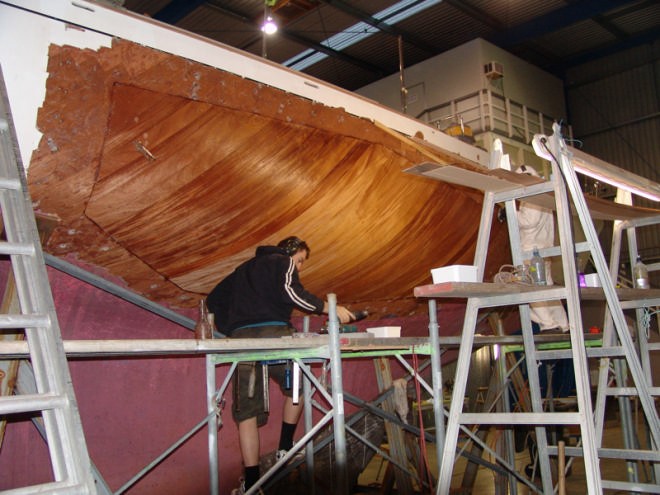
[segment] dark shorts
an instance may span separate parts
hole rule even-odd
[[[243,362],[238,365],[233,378],[233,395],[232,416],[237,423],[256,416],[259,427],[266,424],[268,415],[264,399],[263,367],[267,365],[268,377],[278,383],[283,394],[289,397],[293,396],[293,387],[286,388],[285,378],[287,363],[265,365],[260,362]],[[277,338],[293,334],[296,329],[281,325],[253,327],[240,329],[233,332],[231,338]]]

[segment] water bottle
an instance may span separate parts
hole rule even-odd
[[[529,272],[533,282],[536,285],[546,285],[545,263],[544,259],[540,256],[538,248],[534,246],[533,255],[530,261]]]
[[[647,266],[643,263],[640,256],[638,254],[636,262],[633,269],[633,274],[634,284],[635,288],[642,289],[649,289],[650,285],[649,284],[648,270]]]

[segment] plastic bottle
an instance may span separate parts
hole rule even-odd
[[[634,284],[635,288],[642,289],[650,289],[649,281],[648,270],[647,266],[643,263],[640,256],[638,254],[636,262],[633,269],[633,274]]]
[[[529,272],[531,277],[534,284],[539,285],[546,285],[545,262],[543,258],[540,255],[538,248],[534,246],[533,255],[530,261]]]

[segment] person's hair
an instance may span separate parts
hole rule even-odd
[[[310,249],[306,242],[295,236],[291,236],[284,239],[277,244],[277,247],[283,248],[287,255],[292,256],[298,252],[302,250],[306,251],[308,258],[310,254]]]

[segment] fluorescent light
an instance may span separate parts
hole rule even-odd
[[[571,148],[572,157],[571,162],[576,172],[586,175],[600,181],[656,202],[660,201],[660,185],[646,178],[620,168],[575,148]]]
[[[443,0],[403,0],[373,15],[374,19],[393,25],[432,6],[441,2]],[[340,51],[365,39],[380,31],[379,29],[364,22],[360,22],[319,43],[336,51]],[[302,70],[328,57],[328,55],[312,49],[308,49],[284,62],[282,64],[295,70]]]
[[[583,174],[600,181],[656,202],[660,201],[660,185],[657,183],[611,164],[571,146],[570,153],[570,162],[576,172]],[[542,142],[543,135],[537,134],[532,141],[533,148],[538,156],[552,162],[554,158]]]
[[[619,189],[630,191],[632,193],[656,202],[660,201],[660,194],[654,193],[646,189],[643,189],[623,180],[596,171],[590,168],[586,168],[573,161],[574,170],[577,172],[595,179],[601,182],[609,184]]]

